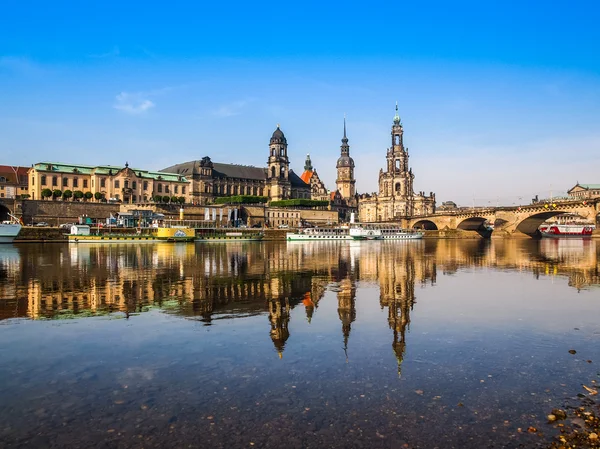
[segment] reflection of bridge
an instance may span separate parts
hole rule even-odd
[[[600,199],[580,201],[567,201],[511,207],[488,208],[474,209],[468,212],[464,211],[440,213],[403,220],[402,226],[412,228],[435,229],[483,230],[485,221],[494,224],[494,232],[506,235],[524,235],[535,236],[538,228],[542,223],[552,217],[566,213],[576,214],[590,221],[595,222],[600,211]]]

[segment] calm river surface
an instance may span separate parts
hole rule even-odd
[[[194,244],[96,245],[28,244],[0,246],[0,447],[35,447],[362,448],[487,448],[546,447],[558,430],[545,420],[553,408],[574,405],[584,386],[600,383],[600,242],[589,240],[459,241],[430,240],[410,242],[286,242]]]

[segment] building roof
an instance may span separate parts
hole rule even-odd
[[[583,184],[577,183],[575,186],[570,189],[569,189],[567,193],[572,193],[575,189],[579,188],[583,190],[595,190],[600,189],[600,184]]]
[[[6,182],[15,183],[15,170],[18,177],[20,183],[27,183],[27,178],[29,167],[14,166],[0,165],[0,175],[6,179]]]
[[[300,177],[305,183],[309,184],[314,172],[311,170],[305,170],[301,176]]]
[[[33,165],[33,168],[41,172],[64,173],[72,174],[99,175],[114,175],[123,170],[128,168],[136,173],[137,177],[172,182],[188,182],[185,177],[176,173],[162,172],[157,172],[128,167],[128,163],[124,166],[112,166],[108,165],[100,166],[93,166],[69,164],[54,162],[41,162]]]
[[[218,177],[225,177],[243,179],[266,180],[267,176],[267,172],[265,168],[250,166],[231,164],[217,163],[213,163],[214,167],[214,174]]]
[[[293,187],[301,187],[310,188],[310,185],[307,183],[297,175],[295,174],[293,170],[289,170],[289,178],[290,182]]]

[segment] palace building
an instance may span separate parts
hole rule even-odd
[[[372,194],[364,194],[359,197],[358,209],[361,222],[383,222],[408,217],[431,214],[435,213],[435,195],[432,191],[428,197],[423,191],[415,194],[413,188],[414,175],[408,163],[409,156],[408,149],[403,143],[403,127],[398,112],[398,108],[396,104],[396,110],[391,131],[392,145],[387,151],[386,159],[387,163],[386,170],[381,169],[379,175],[379,192]]]
[[[289,168],[288,149],[287,139],[278,124],[270,139],[267,167],[250,166],[212,162],[211,158],[206,156],[199,160],[190,161],[178,164],[165,168],[161,172],[175,173],[190,179],[191,183],[191,198],[193,203],[202,205],[213,203],[215,198],[237,195],[265,196],[272,200],[311,198],[311,185],[303,180]]]
[[[91,193],[93,198],[98,199],[100,196],[105,199],[128,203],[142,203],[152,201],[154,196],[183,197],[186,203],[190,201],[190,188],[188,179],[182,175],[162,172],[155,172],[130,168],[128,162],[123,166],[94,166],[67,164],[51,162],[42,162],[33,165],[28,171],[29,183],[29,194],[33,200],[43,199],[42,192],[46,190],[63,192],[69,189],[73,194],[78,191],[84,194]]]

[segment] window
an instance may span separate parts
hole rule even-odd
[[[83,188],[88,188],[88,181],[89,180],[85,179],[83,181]]]
[[[165,193],[169,193],[169,186],[167,185],[165,185]]]
[[[6,182],[6,178],[2,176],[0,176],[0,182]]]
[[[280,156],[284,156],[284,150],[282,147],[280,150]]]
[[[149,182],[145,181],[143,183],[143,190],[146,191],[148,190],[148,183]]]
[[[67,187],[68,185],[68,178],[63,178],[62,183],[63,187]]]
[[[58,177],[54,176],[52,178],[52,186],[58,186],[58,183],[57,178]]]
[[[162,184],[158,184],[158,192],[161,193],[162,193],[163,189],[162,188]]]
[[[114,183],[114,188],[116,189],[120,188],[120,182],[119,180],[115,180]]]
[[[133,195],[132,201],[134,204],[137,200],[136,195]]]
[[[134,181],[132,183],[132,189],[135,189],[133,190],[137,189],[137,183],[138,182]]]
[[[106,186],[106,178],[101,178],[100,181],[100,186],[101,188],[105,188]]]
[[[124,182],[124,188],[127,188],[125,189],[129,188],[129,182],[130,181],[126,180]]]
[[[185,190],[186,190],[185,186],[182,186],[182,192],[180,193],[185,194]]]
[[[177,194],[178,192],[178,188],[177,184],[174,188],[174,193]]]
[[[73,187],[78,187],[78,178],[74,178],[73,181]]]

